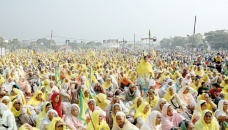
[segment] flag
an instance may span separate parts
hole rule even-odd
[[[84,124],[86,124],[86,113],[90,111],[89,110],[85,97],[83,92],[81,88],[80,91],[80,98],[79,103],[80,111],[79,118],[82,122],[83,121]]]
[[[55,70],[55,78],[57,82],[58,85],[62,84],[61,83],[60,77],[60,73],[58,67],[56,67]]]
[[[90,97],[93,98],[95,97],[95,94],[91,92],[93,80],[94,82],[96,79],[94,75],[94,72],[92,66],[88,69],[90,69],[90,78],[88,84],[88,85],[90,92]]]

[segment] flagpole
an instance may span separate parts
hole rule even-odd
[[[193,58],[193,47],[195,38],[194,37],[195,33],[196,21],[196,17],[195,15],[194,28],[193,35],[193,39],[191,51],[191,61]]]
[[[151,38],[150,32],[150,28],[149,31],[149,39],[148,37],[149,41],[149,52],[151,50],[150,41],[150,36]]]

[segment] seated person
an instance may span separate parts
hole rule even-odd
[[[205,82],[202,82],[201,85],[202,86],[198,88],[198,95],[200,95],[204,93],[208,93],[210,88],[209,88]]]
[[[212,99],[220,98],[220,100],[223,96],[223,94],[221,94],[222,90],[219,84],[217,83],[213,84],[212,83],[212,87],[209,91],[209,93],[212,97]]]

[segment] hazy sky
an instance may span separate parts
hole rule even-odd
[[[21,40],[26,39],[35,39],[50,36],[51,30],[54,30],[52,35],[78,39],[95,40],[112,39],[116,38],[120,39],[124,38],[129,41],[133,41],[133,35],[136,34],[136,40],[140,40],[141,37],[148,37],[148,30],[151,29],[151,35],[157,37],[159,41],[163,38],[173,36],[182,36],[191,35],[193,32],[194,16],[197,15],[196,33],[202,33],[213,30],[224,29],[228,29],[228,0],[156,0],[2,0],[0,6],[0,14],[1,18],[0,27],[0,35],[7,39],[18,38]],[[53,38],[58,42],[64,41],[67,39]]]

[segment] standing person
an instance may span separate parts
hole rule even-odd
[[[217,69],[220,74],[222,70],[222,65],[223,59],[220,54],[221,53],[217,53],[216,58],[215,56],[214,61],[216,64],[216,69]]]

